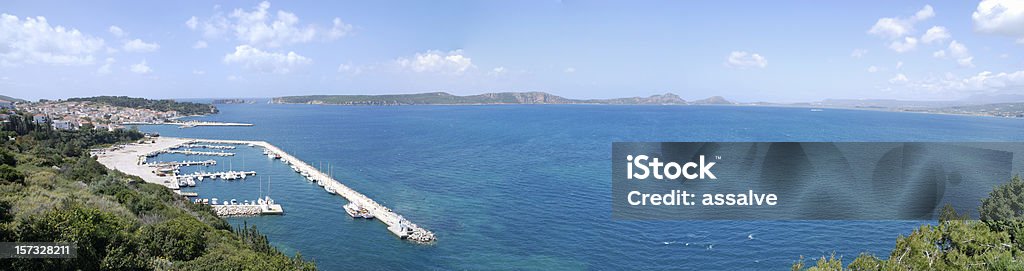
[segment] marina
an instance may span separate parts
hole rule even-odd
[[[94,152],[100,162],[110,168],[141,177],[144,181],[163,185],[182,195],[189,194],[194,202],[210,205],[219,216],[242,216],[276,214],[283,214],[283,208],[267,196],[254,201],[244,201],[240,203],[236,201],[219,202],[214,199],[198,199],[197,193],[179,191],[184,187],[195,187],[198,181],[210,179],[234,180],[256,175],[256,171],[247,171],[197,172],[179,175],[176,167],[191,165],[204,165],[213,160],[152,163],[146,163],[147,158],[165,154],[223,156],[235,156],[233,152],[205,152],[176,149],[188,146],[214,147],[212,149],[232,149],[219,146],[235,147],[240,145],[263,149],[268,158],[278,160],[288,165],[305,179],[322,187],[326,193],[343,197],[349,202],[345,205],[337,204],[335,210],[346,213],[354,218],[363,219],[374,219],[384,224],[389,232],[400,238],[419,243],[428,243],[436,240],[434,233],[421,227],[365,195],[343,184],[332,176],[264,141],[192,139],[167,137],[156,137],[146,143],[128,144]],[[166,165],[155,170],[154,165]]]
[[[388,230],[399,238],[421,243],[428,243],[436,240],[436,236],[431,232],[409,221],[400,215],[370,198],[352,189],[313,166],[264,141],[220,140],[202,139],[191,139],[196,143],[244,145],[263,148],[268,152],[268,156],[279,159],[283,162],[290,165],[309,180],[323,186],[328,193],[333,190],[336,195],[343,197],[351,203],[355,203],[361,208],[360,212],[364,212],[386,225]],[[340,206],[339,211],[347,212],[344,207]]]

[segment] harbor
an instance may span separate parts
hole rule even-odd
[[[313,166],[264,141],[220,140],[201,139],[195,139],[194,141],[200,143],[246,145],[263,148],[282,161],[295,167],[300,174],[305,173],[309,178],[322,184],[327,191],[342,197],[352,203],[356,204],[379,221],[385,224],[390,232],[400,238],[422,243],[433,242],[436,238],[433,233],[409,221],[400,215],[370,198],[352,189]],[[342,207],[338,211],[344,211]]]
[[[192,151],[191,148],[198,148],[227,150],[231,147],[244,146],[261,149],[268,158],[291,166],[294,171],[306,180],[320,185],[327,193],[344,198],[348,203],[338,202],[332,209],[356,219],[377,220],[384,224],[389,232],[401,239],[419,243],[429,243],[436,240],[434,233],[417,225],[380,203],[342,183],[328,174],[265,141],[222,140],[157,137],[145,143],[129,144],[102,150],[95,150],[94,154],[101,163],[110,168],[140,177],[147,182],[164,185],[179,194],[189,193],[193,202],[210,205],[219,216],[245,216],[275,214],[283,214],[283,209],[280,204],[262,196],[256,200],[239,202],[223,201],[214,201],[214,198],[200,199],[198,193],[181,191],[180,189],[196,186],[198,181],[218,179],[225,180],[243,179],[247,176],[257,175],[256,171],[239,171],[231,170],[215,172],[198,171],[181,175],[176,169],[169,172],[162,172],[153,168],[157,165],[163,165],[167,168],[186,166],[202,166],[206,164],[196,161],[166,162],[147,163],[147,159],[162,154],[191,155],[206,155],[223,157],[234,156],[234,152],[206,152]]]

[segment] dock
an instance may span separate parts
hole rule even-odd
[[[228,171],[226,172],[198,172],[190,174],[179,175],[173,176],[177,179],[190,178],[196,178],[200,177],[209,178],[215,179],[220,178],[228,180],[239,178],[243,178],[247,176],[252,176],[256,175],[256,171]]]
[[[341,183],[323,172],[275,146],[264,141],[224,140],[194,139],[189,142],[199,143],[243,145],[258,146],[281,156],[281,160],[287,162],[296,167],[302,172],[306,172],[313,178],[319,180],[332,189],[340,196],[351,202],[358,204],[365,209],[379,221],[387,226],[388,231],[400,238],[421,243],[428,243],[436,240],[436,236],[431,232],[407,220],[402,216],[362,194]],[[344,212],[339,203],[338,210]]]
[[[211,160],[197,161],[193,161],[171,162],[147,163],[145,164],[152,167],[172,167],[195,166],[211,166],[217,164],[216,160],[209,159]]]
[[[228,152],[207,152],[201,151],[181,150],[164,150],[159,153],[174,154],[194,155],[211,156],[234,156],[236,153]]]
[[[180,147],[185,148],[193,148],[214,149],[222,149],[220,150],[235,149],[236,147],[237,146],[219,145],[214,145],[194,144],[185,144]]]

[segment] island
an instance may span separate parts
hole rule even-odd
[[[281,104],[315,104],[338,105],[476,105],[499,104],[598,104],[621,105],[687,105],[710,104],[734,104],[720,96],[689,102],[672,93],[642,97],[602,99],[571,99],[544,92],[504,92],[462,96],[455,95],[445,92],[431,92],[429,93],[376,95],[317,95],[276,97],[272,99],[270,103]]]

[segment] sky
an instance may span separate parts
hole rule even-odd
[[[32,100],[105,95],[165,98],[267,97],[314,94],[383,94],[443,91],[459,95],[509,91],[543,91],[571,98],[601,98],[645,96],[670,92],[689,100],[718,95],[737,101],[797,102],[836,98],[873,98],[919,100],[950,100],[1006,94],[1024,95],[1024,0],[934,1],[632,1],[232,1],[13,1],[0,2],[0,94]]]

